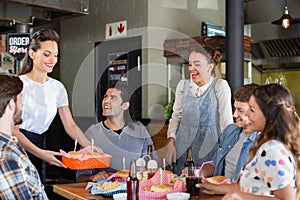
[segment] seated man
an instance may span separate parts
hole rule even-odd
[[[134,108],[131,100],[128,86],[122,82],[118,82],[115,86],[108,88],[102,102],[102,114],[106,119],[92,126],[85,132],[88,139],[94,139],[96,145],[101,146],[104,152],[112,155],[110,166],[108,169],[100,169],[78,170],[76,176],[78,182],[87,181],[92,181],[96,182],[105,179],[109,176],[109,172],[113,172],[123,169],[123,158],[125,158],[126,164],[125,168],[129,170],[129,164],[131,159],[136,160],[147,154],[147,149],[148,145],[154,145],[150,135],[145,127],[140,123],[131,118],[134,115],[130,115],[129,109],[130,105]],[[155,152],[153,155],[155,160],[159,160]]]
[[[15,125],[21,124],[22,120],[22,96],[21,92],[23,88],[23,83],[18,77],[5,75],[0,75],[0,180],[0,199],[6,199],[10,200],[15,199],[48,199],[46,193],[45,195],[44,187],[41,182],[38,172],[35,167],[30,161],[24,150],[20,145],[16,137],[12,136],[12,132]]]
[[[237,89],[234,93],[234,103],[235,111],[233,116],[236,122],[227,126],[224,130],[219,139],[218,149],[214,157],[213,163],[205,165],[202,170],[201,174],[206,177],[210,176],[214,176],[221,175],[227,178],[231,179],[232,182],[236,182],[243,167],[248,160],[249,156],[249,150],[252,146],[258,133],[253,131],[248,128],[248,119],[245,115],[249,109],[249,104],[248,104],[250,97],[255,89],[259,86],[255,84],[249,84],[241,87]]]

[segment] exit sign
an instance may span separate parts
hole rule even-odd
[[[127,21],[120,21],[118,22],[117,22],[106,24],[106,39],[108,39],[116,37],[126,36],[127,34]]]

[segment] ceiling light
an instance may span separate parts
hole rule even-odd
[[[300,19],[299,18],[295,19],[294,19],[289,15],[289,11],[287,5],[287,0],[285,2],[284,12],[281,18],[277,20],[271,22],[273,23],[271,24],[280,25],[285,29],[289,28],[291,24],[300,23]]]

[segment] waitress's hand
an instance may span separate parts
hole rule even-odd
[[[166,147],[166,151],[165,156],[167,165],[170,165],[171,168],[173,168],[172,163],[173,162],[177,163],[176,162],[176,149],[174,143],[174,138],[170,137],[171,138],[168,138]]]
[[[43,150],[42,148],[39,158],[50,164],[50,165],[54,165],[60,167],[67,168],[62,162],[55,157],[56,156],[60,156],[62,155],[58,152],[51,151],[47,150]]]

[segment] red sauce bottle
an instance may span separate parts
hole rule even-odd
[[[139,181],[137,177],[136,169],[136,165],[135,160],[131,160],[130,165],[129,174],[126,184],[127,182],[127,200],[139,200]]]

